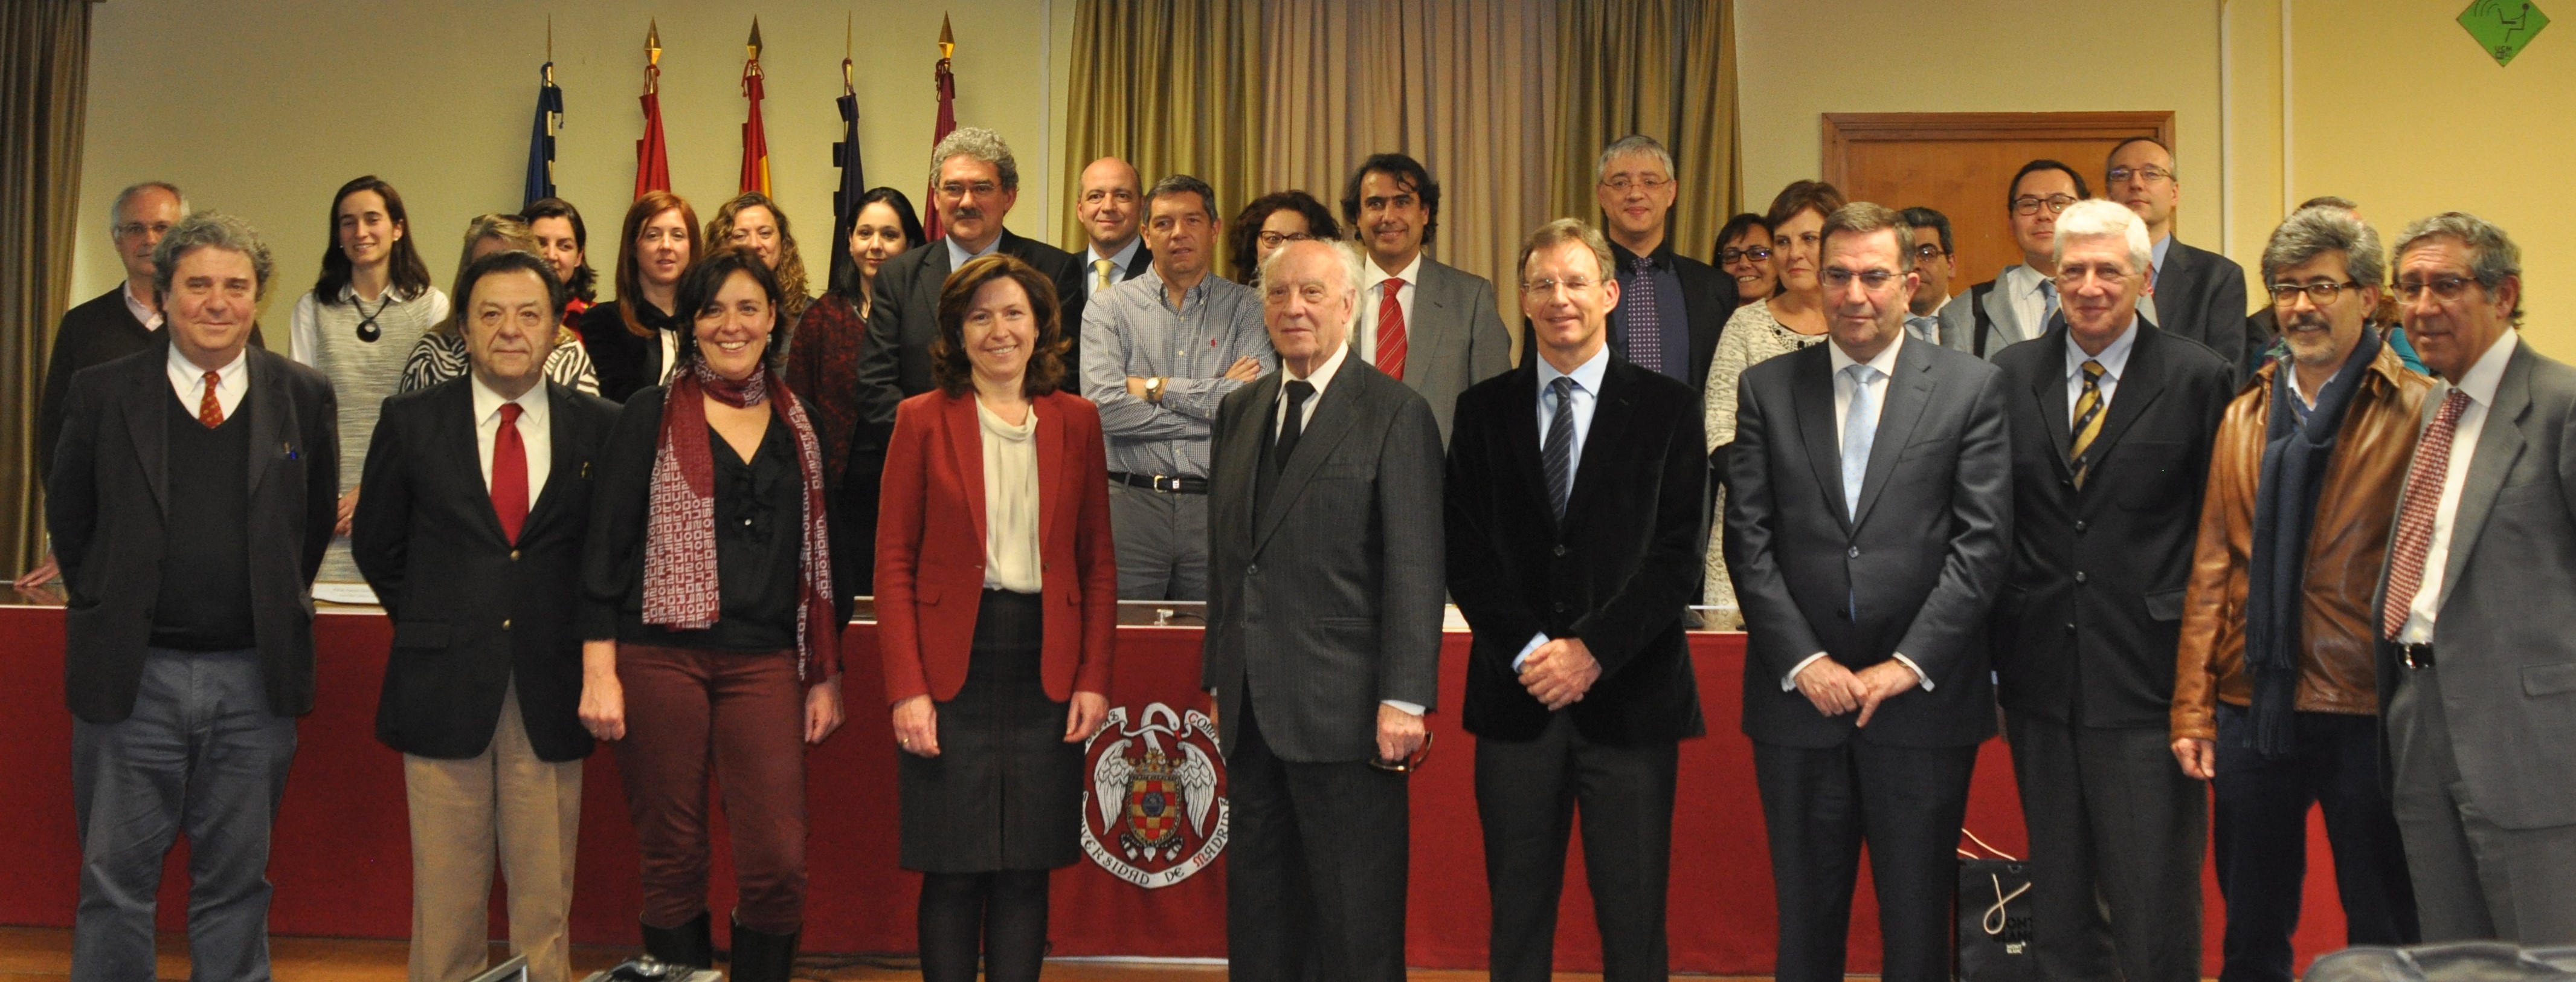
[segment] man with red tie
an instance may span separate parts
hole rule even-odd
[[[1441,190],[1421,163],[1404,154],[1384,153],[1370,156],[1349,179],[1341,204],[1343,214],[1370,260],[1365,267],[1357,321],[1351,333],[1351,347],[1364,361],[1423,395],[1432,407],[1445,447],[1458,396],[1475,383],[1502,374],[1511,367],[1511,339],[1498,316],[1494,286],[1489,281],[1428,258],[1422,251],[1436,239]]]
[[[370,444],[353,529],[353,556],[396,627],[377,716],[377,738],[403,753],[413,852],[414,910],[410,982],[461,982],[486,968],[490,880],[497,859],[508,885],[511,950],[529,956],[531,982],[565,982],[570,977],[567,928],[584,762],[594,744],[577,717],[583,666],[575,619],[581,550],[590,513],[591,463],[618,419],[617,405],[546,380],[543,371],[570,293],[543,259],[506,250],[477,260],[459,276],[457,298],[471,369],[466,377],[387,400]]]

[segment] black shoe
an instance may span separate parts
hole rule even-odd
[[[791,982],[800,932],[773,934],[746,928],[737,921],[732,924],[728,982]]]
[[[713,967],[714,955],[711,934],[711,914],[703,911],[685,924],[670,928],[658,928],[647,923],[641,925],[647,955],[664,962],[703,969]]]

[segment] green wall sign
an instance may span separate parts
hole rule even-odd
[[[2529,0],[2473,0],[2456,20],[2501,67],[2507,65],[2549,22],[2547,16]]]

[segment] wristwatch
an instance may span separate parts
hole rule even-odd
[[[1146,380],[1144,397],[1147,402],[1158,404],[1162,401],[1168,378],[1162,377],[1153,377]]]

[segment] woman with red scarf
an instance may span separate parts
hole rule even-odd
[[[712,764],[732,838],[739,896],[731,927],[731,977],[746,982],[788,981],[807,892],[804,745],[819,743],[841,725],[839,633],[851,610],[835,583],[825,471],[809,407],[787,388],[772,362],[780,287],[755,253],[737,247],[713,253],[691,267],[677,285],[677,307],[693,324],[681,336],[671,384],[640,389],[628,400],[600,461],[584,570],[582,721],[600,739],[614,741],[642,860],[642,925],[648,953],[667,962],[710,968],[713,949],[706,901],[709,851],[706,789]]]

